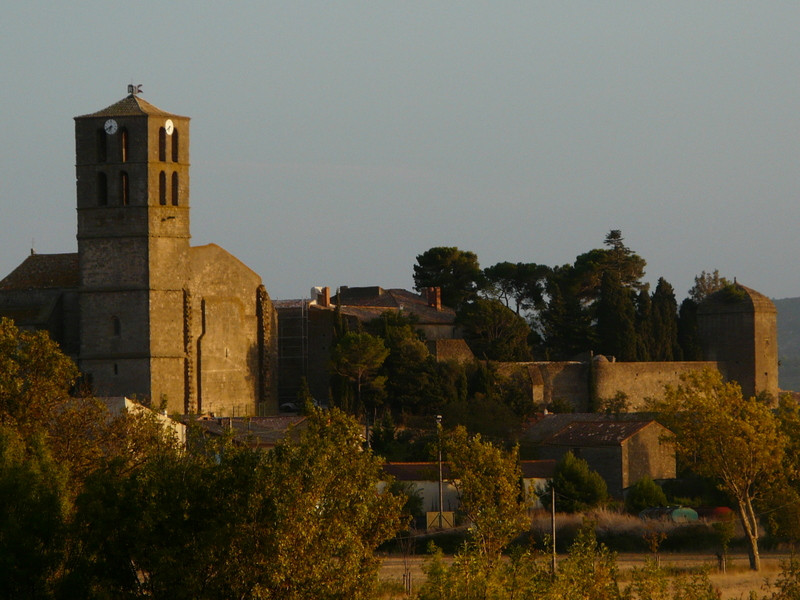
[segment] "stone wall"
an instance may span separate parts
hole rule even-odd
[[[643,409],[646,398],[657,398],[662,396],[665,384],[676,385],[681,383],[680,378],[683,374],[708,368],[717,369],[717,363],[709,361],[663,362],[611,362],[602,357],[596,357],[593,362],[594,374],[594,391],[595,399],[611,399],[619,392],[626,394],[630,410]]]

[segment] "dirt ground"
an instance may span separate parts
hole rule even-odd
[[[747,555],[733,554],[729,556],[727,573],[718,572],[718,561],[714,555],[661,553],[661,566],[682,570],[705,565],[710,569],[710,581],[721,591],[723,600],[746,600],[751,590],[756,592],[761,596],[771,589],[768,582],[774,581],[779,571],[781,561],[789,558],[788,554],[762,554],[762,569],[758,574],[750,571]],[[396,582],[402,586],[405,560],[399,556],[391,556],[383,559],[380,575],[380,580]],[[626,570],[643,565],[647,556],[642,554],[618,554],[618,563],[623,581]],[[407,560],[414,588],[417,589],[424,581],[425,576],[421,568],[425,558],[421,556],[413,556]]]

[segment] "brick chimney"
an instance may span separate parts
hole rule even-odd
[[[434,308],[438,311],[442,311],[441,296],[441,287],[427,287],[426,290],[427,302],[428,306]]]
[[[326,286],[321,289],[321,292],[318,296],[318,305],[322,307],[328,307],[331,305],[330,294],[330,286]]]

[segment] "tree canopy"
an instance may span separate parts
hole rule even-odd
[[[750,567],[759,571],[759,522],[756,504],[763,499],[773,484],[781,477],[788,439],[771,409],[761,398],[744,398],[738,383],[724,382],[718,371],[706,370],[684,374],[680,386],[666,386],[663,399],[651,401],[650,408],[658,413],[666,426],[675,433],[676,448],[680,456],[698,474],[713,478],[724,491],[728,492],[735,503],[738,516],[749,544]]]
[[[466,302],[475,299],[479,290],[483,287],[483,275],[475,253],[461,250],[456,247],[434,247],[416,257],[417,263],[413,268],[413,277],[416,291],[422,292],[428,287],[441,287],[442,301],[444,305],[457,309]]]

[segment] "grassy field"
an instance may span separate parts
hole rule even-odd
[[[708,554],[661,553],[661,566],[673,573],[685,572],[705,566],[709,569],[709,579],[720,590],[723,600],[747,599],[751,590],[763,595],[772,589],[770,584],[778,574],[781,560],[789,559],[789,554],[762,554],[762,570],[756,573],[749,570],[747,556],[742,554],[731,554],[726,574],[718,572],[716,556]],[[383,599],[404,598],[402,594],[403,575],[407,563],[411,574],[415,590],[424,582],[425,576],[421,568],[426,557],[414,556],[405,559],[399,556],[389,556],[383,559],[380,574]],[[620,569],[622,586],[626,581],[626,572],[632,568],[642,566],[648,555],[627,553],[618,555],[618,565]]]

